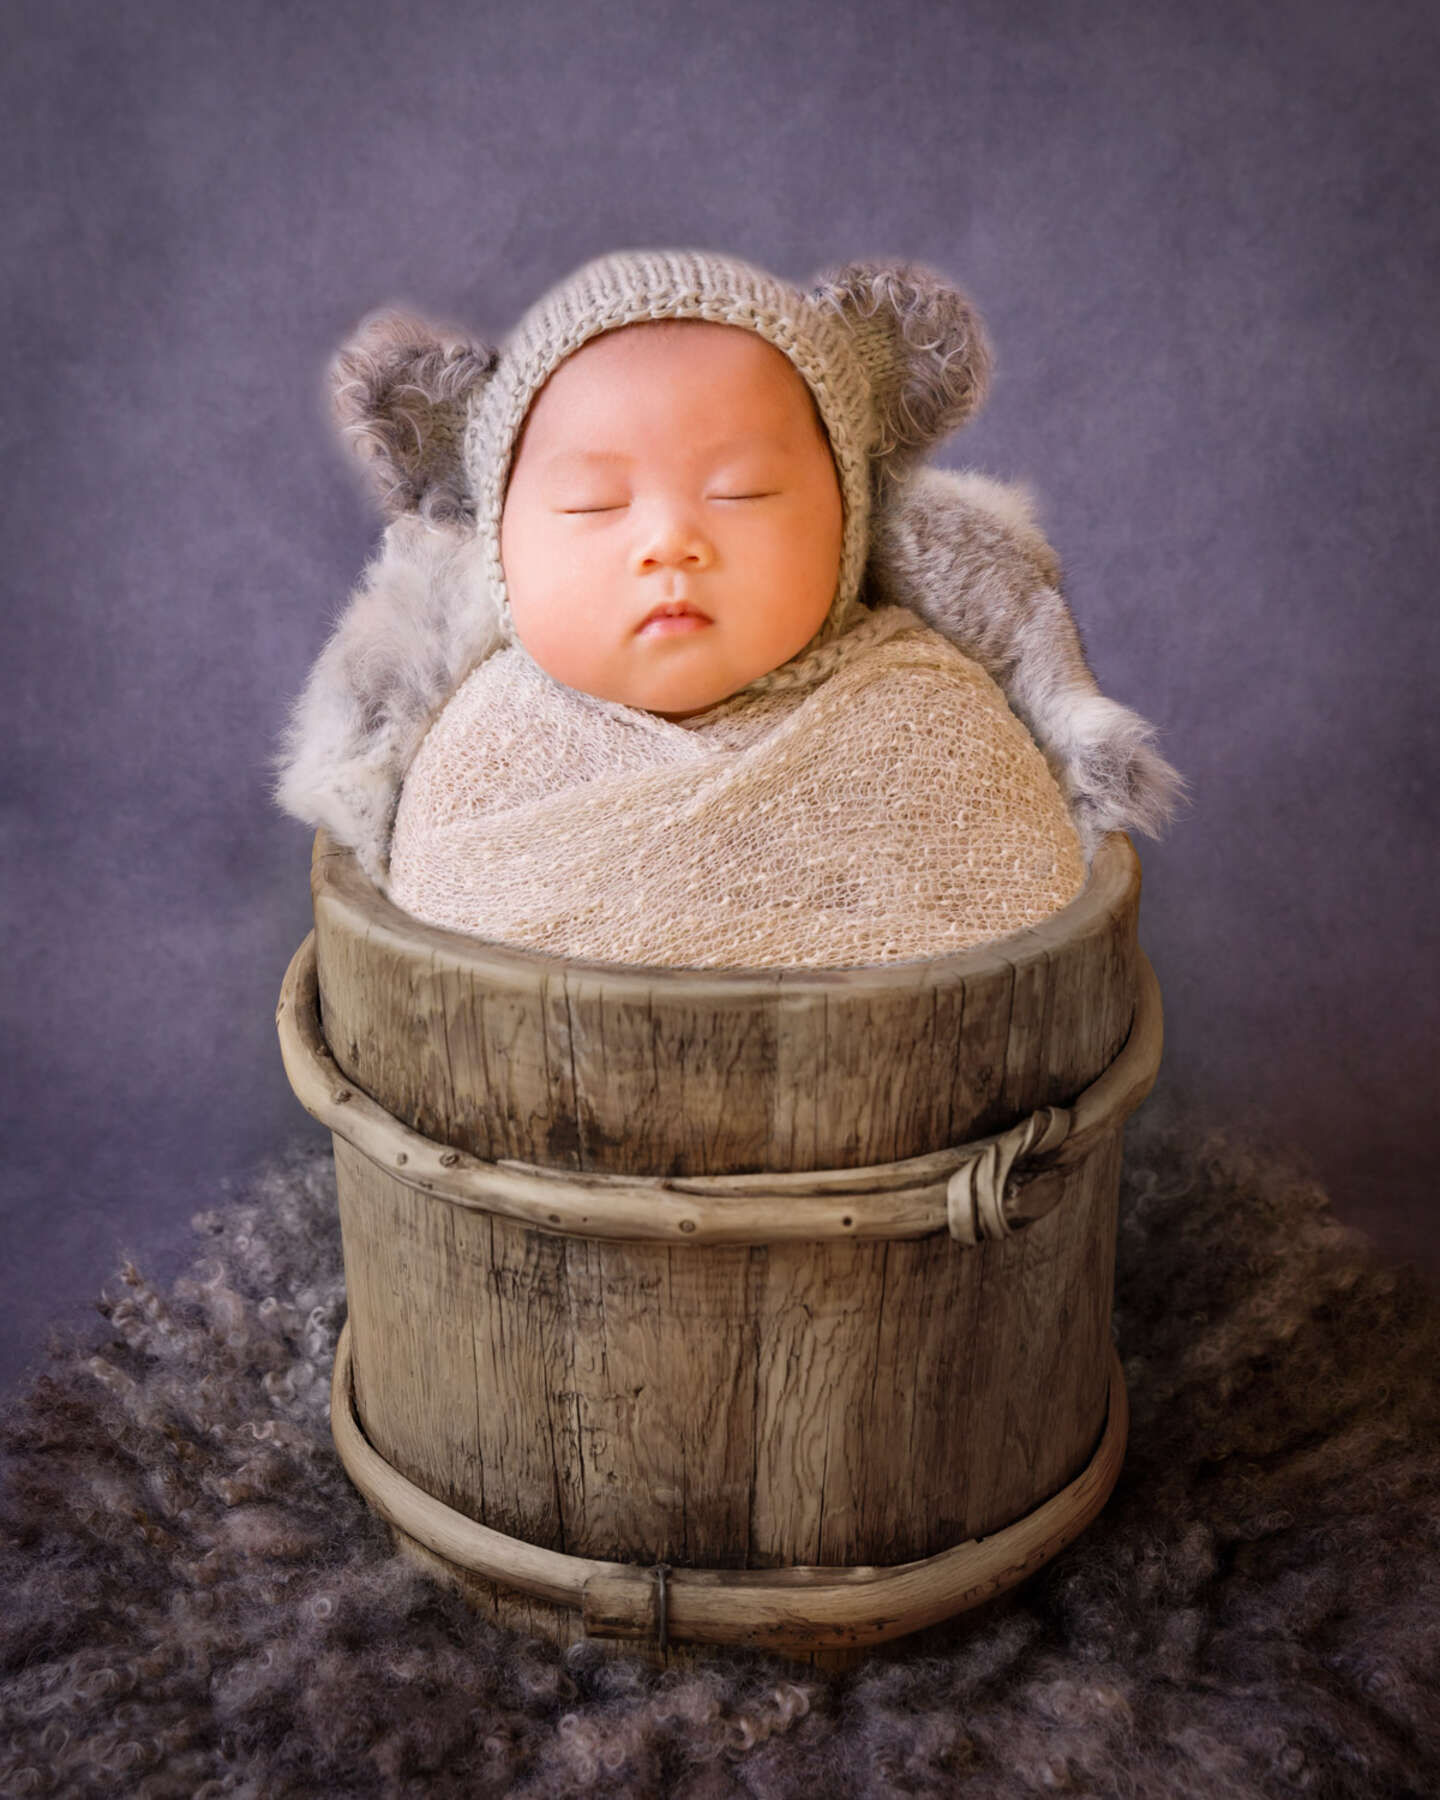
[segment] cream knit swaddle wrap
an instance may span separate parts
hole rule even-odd
[[[1041,753],[987,673],[910,612],[887,605],[787,667],[787,684],[758,694],[741,693],[682,723],[587,695],[553,680],[517,642],[483,661],[457,690],[425,738],[406,777],[391,848],[391,898],[422,921],[566,957],[652,966],[831,967],[933,957],[1005,935],[1050,915],[1075,897],[1086,880],[1082,852],[1062,796]]]

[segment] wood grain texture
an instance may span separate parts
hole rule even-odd
[[[1072,1478],[1090,1451],[1105,1407],[1118,1135],[1070,1176],[1074,1189],[1048,1217],[1008,1239],[965,1249],[943,1234],[899,1242],[677,1247],[564,1238],[488,1214],[426,1202],[345,1145],[336,1150],[358,1401],[367,1434],[381,1455],[414,1482],[497,1530],[577,1556],[735,1568],[906,1562],[1009,1522]]]
[[[922,1237],[947,1228],[961,1243],[1002,1236],[1044,1216],[1062,1197],[1057,1171],[1081,1161],[1145,1099],[1158,1073],[1164,1046],[1160,987],[1144,952],[1137,953],[1138,992],[1132,1028],[1120,1056],[1067,1108],[1042,1108],[1005,1133],[890,1163],[843,1169],[692,1176],[626,1175],[555,1169],[512,1161],[493,1163],[424,1137],[391,1115],[340,1073],[322,1034],[313,932],[300,944],[287,970],[275,1014],[282,1058],[294,1091],[309,1112],[368,1159],[420,1194],[572,1236],[609,1240],[752,1244],[844,1238],[851,1241]]]
[[[311,865],[325,1034],[340,1070],[395,1117],[427,1136],[491,1161],[512,1158],[560,1169],[675,1175],[856,1167],[905,1158],[1000,1130],[1041,1105],[1064,1104],[1108,1066],[1126,1039],[1134,1005],[1140,863],[1124,835],[1112,834],[1099,849],[1085,891],[1057,915],[994,944],[942,958],[843,970],[694,970],[633,968],[570,961],[426,926],[394,907],[322,832]]]
[[[444,1505],[379,1457],[361,1428],[355,1403],[349,1326],[338,1342],[332,1384],[332,1417],[337,1448],[353,1481],[402,1542],[434,1565],[459,1577],[465,1593],[501,1617],[507,1602],[522,1599],[579,1613],[588,1636],[652,1646],[662,1654],[689,1645],[758,1647],[787,1654],[878,1648],[896,1639],[932,1629],[1014,1587],[1080,1534],[1103,1506],[1119,1473],[1128,1432],[1128,1404],[1118,1355],[1110,1351],[1107,1417],[1094,1453],[1077,1477],[1054,1496],[995,1533],[948,1547],[933,1557],[888,1567],[793,1566],[773,1571],[644,1566],[565,1555],[497,1532]],[[574,1641],[562,1624],[563,1641]]]
[[[968,1248],[941,1233],[883,1240],[672,1243],[592,1239],[423,1194],[336,1136],[357,1409],[373,1448],[411,1482],[495,1531],[576,1557],[721,1570],[903,1564],[998,1530],[1037,1508],[1087,1466],[1105,1418],[1121,1129],[1103,1127],[1043,1178],[1053,1209],[1014,1236]],[[699,971],[604,968],[486,943],[413,922],[375,892],[349,855],[318,839],[312,868],[323,1035],[342,1074],[404,1124],[463,1153],[603,1175],[695,1176],[849,1168],[921,1155],[1005,1128],[1040,1105],[1067,1105],[1116,1059],[1135,1012],[1139,866],[1126,838],[1103,845],[1084,894],[1044,925],[959,957],[844,971]],[[460,1584],[495,1616],[561,1637],[579,1634],[544,1598],[515,1599],[473,1576]]]

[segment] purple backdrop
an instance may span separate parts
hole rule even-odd
[[[1033,483],[1101,684],[1166,728],[1162,748],[1193,782],[1194,808],[1161,846],[1145,842],[1142,936],[1166,994],[1165,1089],[1312,1156],[1344,1215],[1436,1266],[1431,1183],[1436,1146],[1436,510],[1440,12],[1428,1],[1030,4],[733,0],[727,5],[400,5],[11,3],[0,126],[6,161],[6,949],[3,1375],[33,1358],[48,1320],[78,1318],[123,1245],[163,1272],[191,1253],[184,1220],[294,1133],[312,1133],[281,1072],[271,1013],[284,965],[308,925],[307,834],[270,807],[266,764],[285,710],[379,530],[330,433],[321,383],[328,354],[368,309],[398,300],[497,334],[547,285],[607,247],[694,243],[730,250],[800,281],[831,261],[883,254],[932,262],[973,291],[998,345],[998,376],[985,414],[942,458]]]

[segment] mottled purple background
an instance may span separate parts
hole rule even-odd
[[[271,1018],[282,970],[308,925],[307,832],[271,809],[266,766],[286,707],[377,537],[378,524],[330,433],[321,383],[327,357],[367,310],[397,300],[497,335],[549,284],[605,248],[692,243],[732,251],[799,281],[831,262],[878,254],[929,261],[971,289],[992,327],[999,367],[987,411],[941,458],[1032,483],[1102,686],[1164,727],[1163,749],[1192,781],[1194,808],[1160,846],[1144,841],[1142,936],[1166,995],[1165,1087],[1241,1127],[1308,1150],[1346,1216],[1436,1267],[1436,626],[1440,10],[1429,0],[1057,4],[728,0],[727,5],[123,4],[11,0],[3,71],[6,527],[4,1376],[35,1357],[49,1319],[78,1319],[123,1246],[163,1273],[191,1254],[187,1217],[295,1133],[319,1137],[285,1084]]]

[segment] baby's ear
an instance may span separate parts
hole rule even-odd
[[[862,262],[823,272],[810,292],[810,299],[835,311],[849,327],[870,380],[877,430],[871,458],[889,474],[898,474],[978,411],[988,390],[993,358],[984,322],[968,296],[933,269],[914,262]]]
[[[329,375],[333,414],[343,436],[365,464],[387,522],[411,511],[436,524],[473,523],[476,504],[464,469],[463,444],[470,394],[488,378],[497,361],[497,351],[460,331],[436,326],[403,311],[388,310],[369,315],[331,361]]]

